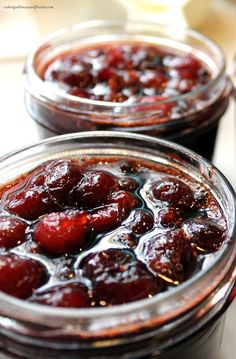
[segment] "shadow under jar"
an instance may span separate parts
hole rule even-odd
[[[127,359],[173,359],[177,358],[208,359],[217,359],[223,331],[225,312],[233,297],[233,288],[235,284],[235,265],[236,237],[235,216],[236,212],[234,192],[227,181],[214,166],[197,155],[177,145],[167,141],[141,135],[115,132],[90,132],[60,136],[46,140],[4,157],[0,162],[0,176],[1,186],[30,171],[46,161],[66,158],[77,160],[93,158],[98,159],[104,158],[130,160],[150,166],[165,166],[168,175],[177,171],[201,188],[205,188],[220,208],[226,227],[226,237],[219,249],[212,254],[206,256],[200,269],[182,284],[159,293],[149,298],[111,307],[71,308],[58,308],[32,303],[0,293],[0,345],[1,357],[5,358],[70,359],[82,358],[93,359],[108,359],[112,358]],[[30,254],[31,258],[40,261],[40,253]],[[41,183],[42,177],[37,177],[37,183]],[[210,218],[214,218],[215,213],[209,213]],[[27,257],[28,253],[21,253]]]
[[[208,159],[212,158],[219,120],[227,108],[231,86],[225,74],[225,61],[223,53],[216,44],[204,36],[194,31],[186,29],[179,29],[147,23],[114,21],[93,21],[76,25],[70,29],[62,30],[49,38],[29,55],[24,68],[24,79],[26,108],[31,116],[39,125],[39,131],[42,138],[64,133],[93,130],[108,130],[125,131],[146,134],[165,138],[190,148]]]

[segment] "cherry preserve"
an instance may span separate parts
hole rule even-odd
[[[204,186],[197,185],[188,178],[164,166],[152,166],[145,162],[132,159],[92,158],[86,161],[77,161],[69,159],[59,159],[46,162],[32,171],[1,189],[0,244],[1,248],[0,265],[0,290],[10,295],[36,303],[62,307],[79,308],[94,306],[108,306],[127,303],[138,300],[151,297],[178,285],[197,273],[207,260],[214,260],[214,254],[226,238],[226,223],[220,206]]]
[[[41,76],[43,80],[71,95],[101,101],[132,103],[154,103],[161,100],[165,100],[185,94],[198,88],[208,83],[212,76],[209,68],[193,55],[174,51],[160,46],[136,42],[132,43],[120,42],[122,43],[100,44],[85,48],[80,48],[60,55],[50,62],[42,72]],[[153,104],[163,113],[163,117],[175,117],[182,113],[190,104],[184,101],[177,103],[178,104],[158,105]],[[193,103],[192,106],[198,106]]]
[[[24,70],[25,100],[27,109],[32,117],[39,125],[39,131],[43,137],[72,132],[95,130],[112,130],[133,132],[166,138],[183,145],[211,160],[219,121],[226,110],[231,90],[231,85],[225,74],[225,61],[224,56],[216,44],[199,33],[185,29],[174,29],[154,24],[107,22],[85,23],[52,37],[29,55]]]
[[[215,167],[201,157],[175,144],[143,135],[115,132],[90,131],[51,138],[0,159],[0,356],[9,359],[111,359],[175,359],[179,356],[183,359],[217,359],[224,323],[224,314],[233,297],[235,281],[235,240],[236,236],[235,217],[236,212],[234,193],[227,181]]]

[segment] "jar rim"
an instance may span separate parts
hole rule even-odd
[[[31,322],[36,320],[40,323],[49,325],[56,319],[68,322],[73,321],[99,319],[103,318],[103,322],[112,317],[120,318],[122,316],[132,315],[145,309],[150,311],[150,313],[157,313],[157,307],[164,306],[163,319],[160,315],[159,321],[175,318],[184,312],[179,303],[175,312],[171,313],[166,310],[166,301],[174,298],[185,298],[189,290],[194,287],[200,288],[205,278],[214,272],[219,282],[222,281],[225,276],[232,267],[232,263],[227,264],[231,267],[225,268],[225,273],[218,273],[215,267],[224,260],[230,257],[235,263],[236,240],[236,204],[234,191],[224,175],[205,159],[191,151],[181,146],[162,139],[153,138],[149,136],[111,131],[91,131],[86,132],[58,136],[50,138],[12,152],[0,158],[0,166],[3,166],[5,162],[10,160],[17,155],[26,153],[41,146],[45,150],[48,145],[62,144],[67,141],[73,142],[77,140],[99,138],[103,141],[105,137],[110,139],[114,138],[125,141],[131,141],[136,140],[163,146],[168,150],[175,150],[175,153],[182,153],[192,161],[198,161],[209,169],[212,169],[224,188],[230,202],[232,208],[233,224],[229,229],[229,235],[230,241],[222,245],[213,262],[206,268],[201,270],[191,278],[173,290],[164,292],[147,299],[143,299],[135,302],[110,307],[94,308],[81,308],[77,309],[57,308],[27,302],[10,296],[4,293],[0,293],[0,312],[11,316],[11,312],[19,319]],[[216,282],[211,289],[204,287],[198,290],[199,297],[191,299],[184,311],[189,310],[203,301],[215,288]],[[234,280],[236,275],[234,271]],[[93,330],[91,328],[91,335]]]
[[[190,28],[178,28],[178,32],[189,35],[205,44],[216,53],[221,65],[216,76],[210,79],[207,84],[202,85],[191,91],[183,94],[156,101],[141,104],[137,102],[132,103],[103,101],[99,100],[94,100],[71,95],[57,88],[53,89],[44,81],[38,75],[34,68],[34,64],[35,56],[39,53],[40,49],[44,49],[48,47],[51,41],[57,40],[66,35],[79,30],[84,30],[88,28],[94,28],[104,26],[120,26],[124,27],[129,25],[132,26],[141,26],[150,28],[153,27],[158,31],[168,30],[168,33],[175,33],[176,27],[167,25],[152,23],[147,21],[131,20],[88,20],[74,25],[67,28],[63,28],[52,33],[45,37],[30,53],[27,57],[23,73],[23,80],[25,89],[37,98],[41,98],[43,100],[55,101],[55,96],[58,97],[57,101],[66,100],[75,105],[81,104],[86,105],[91,105],[95,106],[99,109],[113,109],[118,107],[123,110],[128,110],[133,108],[133,107],[142,105],[143,108],[153,105],[158,105],[187,99],[201,94],[215,87],[225,74],[226,66],[226,62],[224,54],[219,45],[209,38],[202,34]],[[39,91],[40,88],[44,91]],[[34,84],[30,82],[36,82]]]

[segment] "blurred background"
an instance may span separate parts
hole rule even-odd
[[[236,0],[0,0],[0,127],[0,156],[19,147],[37,141],[39,137],[34,123],[26,112],[24,105],[24,93],[21,78],[22,71],[25,59],[30,50],[49,33],[63,27],[67,27],[77,22],[92,19],[141,19],[161,23],[167,23],[172,25],[192,27],[203,33],[215,41],[222,47],[227,59],[227,73],[232,77],[233,67],[233,57],[236,52]],[[236,172],[235,123],[236,115],[234,107],[234,99],[232,98],[229,108],[222,119],[213,162],[226,176],[236,189]],[[229,311],[226,323],[226,328],[222,348],[217,359],[235,359],[236,345],[235,337],[236,327],[236,302]]]
[[[24,62],[27,55],[47,34],[63,27],[67,27],[77,22],[94,19],[141,19],[161,23],[194,28],[216,41],[222,48],[227,58],[227,72],[231,77],[233,69],[233,57],[236,50],[236,0],[0,0],[0,96],[1,100],[0,113],[2,126],[0,130],[0,155],[10,151],[17,147],[25,145],[38,139],[37,131],[34,123],[25,111],[23,99],[24,95],[22,86],[21,75]],[[235,118],[232,100],[228,110],[221,123],[214,159],[214,163],[218,166],[236,189],[235,128]],[[23,128],[27,128],[27,133],[24,133]]]
[[[220,43],[229,56],[233,56],[234,48],[231,43],[235,37],[236,21],[235,22],[236,6],[236,2],[228,0],[0,0],[0,58],[3,59],[25,56],[35,44],[35,42],[49,33],[63,27],[67,27],[77,22],[86,20],[99,18],[104,19],[145,19],[149,21],[174,25],[192,27],[206,34]]]

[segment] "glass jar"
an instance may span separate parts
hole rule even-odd
[[[232,291],[235,284],[236,224],[235,226],[236,210],[235,195],[229,183],[215,167],[201,157],[177,145],[167,141],[130,133],[91,131],[83,133],[65,135],[46,140],[4,157],[0,162],[1,185],[47,160],[66,157],[77,157],[83,155],[106,156],[126,156],[168,165],[186,173],[196,182],[203,183],[217,199],[221,206],[228,225],[228,239],[216,254],[214,261],[210,261],[204,268],[187,281],[175,288],[159,294],[151,298],[112,307],[78,309],[54,308],[31,303],[0,293],[0,336],[1,358],[72,359],[108,359],[112,358],[127,359],[180,359],[215,359],[219,350],[224,322],[224,314],[233,297]]]
[[[216,134],[219,120],[227,108],[231,85],[225,74],[225,61],[223,53],[216,44],[204,36],[192,30],[167,27],[155,24],[126,21],[92,21],[76,25],[69,29],[64,29],[48,38],[29,55],[25,65],[23,77],[24,81],[26,107],[30,115],[39,125],[40,134],[43,138],[57,134],[62,134],[72,132],[94,130],[109,130],[126,131],[163,137],[188,147],[207,158],[212,158]],[[87,45],[123,42],[136,42],[163,46],[168,49],[195,56],[205,64],[212,74],[212,77],[206,85],[202,85],[187,93],[166,99],[147,103],[123,103],[93,100],[70,95],[61,90],[54,88],[40,78],[40,74],[45,66],[54,58],[63,52],[78,49]],[[184,103],[181,113],[169,114],[163,114],[163,106],[175,106]]]

